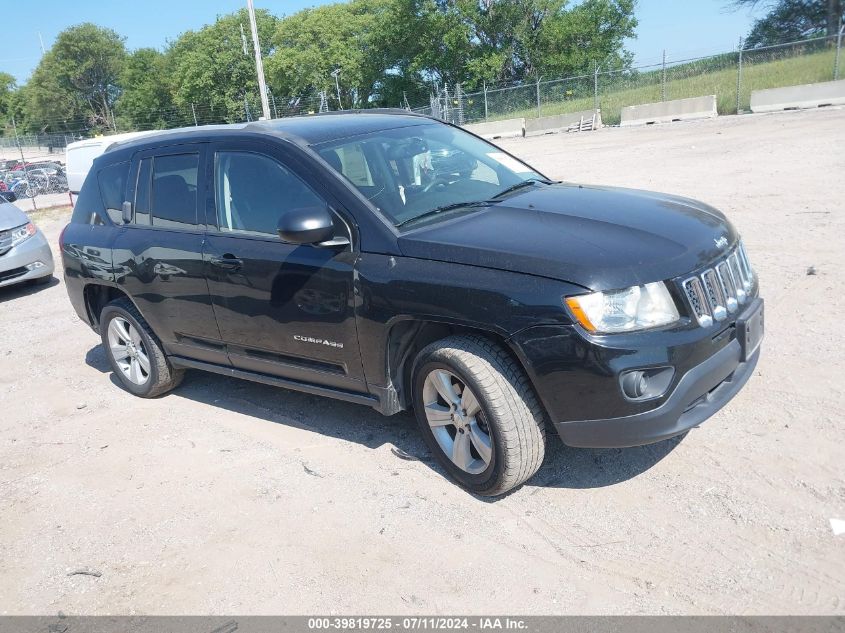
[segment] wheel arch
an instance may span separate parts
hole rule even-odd
[[[85,285],[83,289],[83,298],[85,307],[91,327],[96,330],[99,330],[99,324],[100,315],[104,307],[113,301],[120,298],[124,298],[128,300],[138,309],[131,297],[118,287],[109,284],[93,282]]]
[[[410,408],[412,403],[412,378],[414,365],[420,351],[433,342],[455,335],[471,334],[485,337],[504,349],[525,373],[533,387],[533,382],[521,356],[501,332],[472,325],[424,318],[406,318],[393,323],[389,328],[385,348],[385,359],[386,375],[390,389],[395,392],[396,412]]]

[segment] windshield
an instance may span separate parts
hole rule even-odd
[[[348,180],[396,226],[411,224],[418,219],[436,217],[439,211],[469,211],[476,204],[492,198],[526,181],[544,180],[541,175],[496,147],[456,128],[436,123],[379,131],[320,144],[315,148],[328,163]]]

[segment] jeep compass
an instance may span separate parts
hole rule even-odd
[[[553,428],[565,444],[578,447],[627,447],[671,438],[699,425],[728,402],[753,374],[763,334],[763,303],[741,237],[721,212],[701,202],[665,194],[554,182],[509,153],[457,127],[411,113],[374,110],[168,131],[116,144],[94,161],[60,242],[68,295],[79,317],[100,334],[114,373],[127,390],[141,397],[155,397],[177,387],[186,369],[199,369],[371,406],[387,416],[412,407],[426,442],[451,478],[481,496],[502,494],[529,479],[542,464],[547,429]]]

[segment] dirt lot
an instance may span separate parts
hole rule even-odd
[[[670,191],[701,198],[725,210],[743,233],[767,302],[767,337],[757,375],[728,407],[681,440],[627,450],[574,450],[553,441],[542,471],[519,491],[493,502],[473,498],[448,482],[429,458],[410,414],[385,418],[366,408],[201,373],[191,373],[176,393],[146,402],[116,387],[97,336],[76,319],[59,281],[47,288],[0,291],[0,613],[239,613],[625,613],[766,614],[845,613],[845,536],[834,537],[828,520],[845,517],[845,329],[840,325],[845,303],[845,110],[825,110],[507,141],[506,146],[556,178]],[[45,218],[43,226],[54,245],[64,220]],[[423,460],[403,461],[390,452],[396,446]],[[97,570],[102,576],[67,575],[80,569]]]

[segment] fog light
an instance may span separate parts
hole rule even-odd
[[[674,367],[660,367],[625,371],[620,376],[620,385],[623,393],[627,399],[637,401],[652,399],[661,396],[667,391],[674,375]]]
[[[39,269],[43,267],[44,265],[41,261],[37,261],[24,266],[30,271]]]

